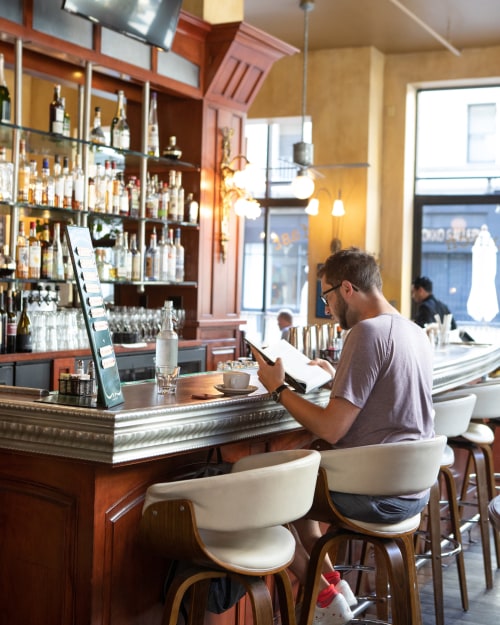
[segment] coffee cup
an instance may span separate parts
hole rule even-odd
[[[250,380],[250,374],[246,372],[240,371],[225,371],[223,374],[223,384],[225,388],[232,389],[237,389],[239,390],[248,388]]]

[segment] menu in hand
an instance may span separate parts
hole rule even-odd
[[[265,348],[260,348],[255,345],[246,338],[248,345],[262,355],[267,362],[273,365],[277,358],[281,358],[285,371],[285,381],[291,386],[301,393],[307,393],[331,381],[331,375],[319,366],[310,364],[311,360],[287,341],[283,339],[276,343]]]

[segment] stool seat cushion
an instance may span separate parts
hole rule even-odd
[[[486,444],[491,445],[494,441],[494,432],[486,425],[482,423],[471,422],[467,430],[467,431],[462,434],[461,437],[475,444]]]
[[[372,534],[378,534],[381,536],[389,536],[387,537],[395,536],[417,530],[420,524],[421,518],[421,513],[397,523],[377,523],[363,522],[358,520],[354,520],[347,517],[350,523]]]
[[[443,454],[441,461],[441,467],[450,467],[454,464],[455,460],[455,455],[453,449],[448,445],[446,445]]]
[[[239,571],[243,574],[264,575],[270,571],[275,570],[279,567],[285,567],[293,560],[295,551],[295,541],[292,534],[284,526],[277,526],[237,532],[221,532],[210,530],[198,530],[207,551],[214,556],[216,560],[226,564],[233,570]]]

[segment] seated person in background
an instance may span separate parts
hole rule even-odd
[[[423,328],[426,324],[435,323],[435,315],[438,314],[442,322],[445,315],[451,313],[446,304],[434,297],[433,292],[433,283],[428,277],[420,276],[413,279],[411,290],[412,300],[418,304],[418,309],[414,321]],[[454,330],[457,326],[454,318],[452,317],[450,329]]]
[[[434,437],[432,410],[432,349],[425,335],[416,324],[401,315],[384,297],[379,269],[373,256],[356,248],[339,250],[329,257],[318,271],[326,313],[344,329],[349,330],[335,371],[327,360],[318,359],[313,362],[332,373],[333,383],[329,401],[326,406],[317,405],[284,385],[285,372],[280,358],[271,366],[253,349],[253,354],[259,365],[258,377],[267,390],[275,393],[276,398],[297,421],[316,436],[339,448],[430,438]],[[345,515],[362,521],[396,523],[419,513],[428,502],[428,490],[405,497],[385,497],[345,494],[331,491],[330,495],[337,508]],[[343,625],[354,617],[350,607],[355,601],[345,579],[339,581],[339,574],[326,558],[315,608],[314,625]],[[298,538],[294,561],[290,568],[301,583],[305,583],[311,550],[320,533],[320,525],[315,521],[302,519],[294,524]]]
[[[288,339],[289,331],[292,326],[293,328],[293,317],[291,312],[287,310],[283,309],[284,310],[279,311],[277,317],[277,321],[279,328],[281,332],[281,338]]]

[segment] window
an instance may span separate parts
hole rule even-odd
[[[280,338],[276,317],[279,310],[285,308],[292,312],[295,325],[305,325],[307,320],[308,252],[308,217],[304,210],[306,203],[291,196],[291,181],[298,170],[293,161],[293,144],[301,139],[301,117],[264,120],[248,120],[246,126],[247,156],[256,171],[250,189],[262,208],[262,216],[255,220],[245,219],[242,298],[242,316],[248,321],[245,330],[250,337],[259,342],[269,343]],[[311,131],[311,126],[308,122],[306,133]]]
[[[493,102],[492,104],[468,104],[468,163],[495,163],[496,118],[496,106]]]

